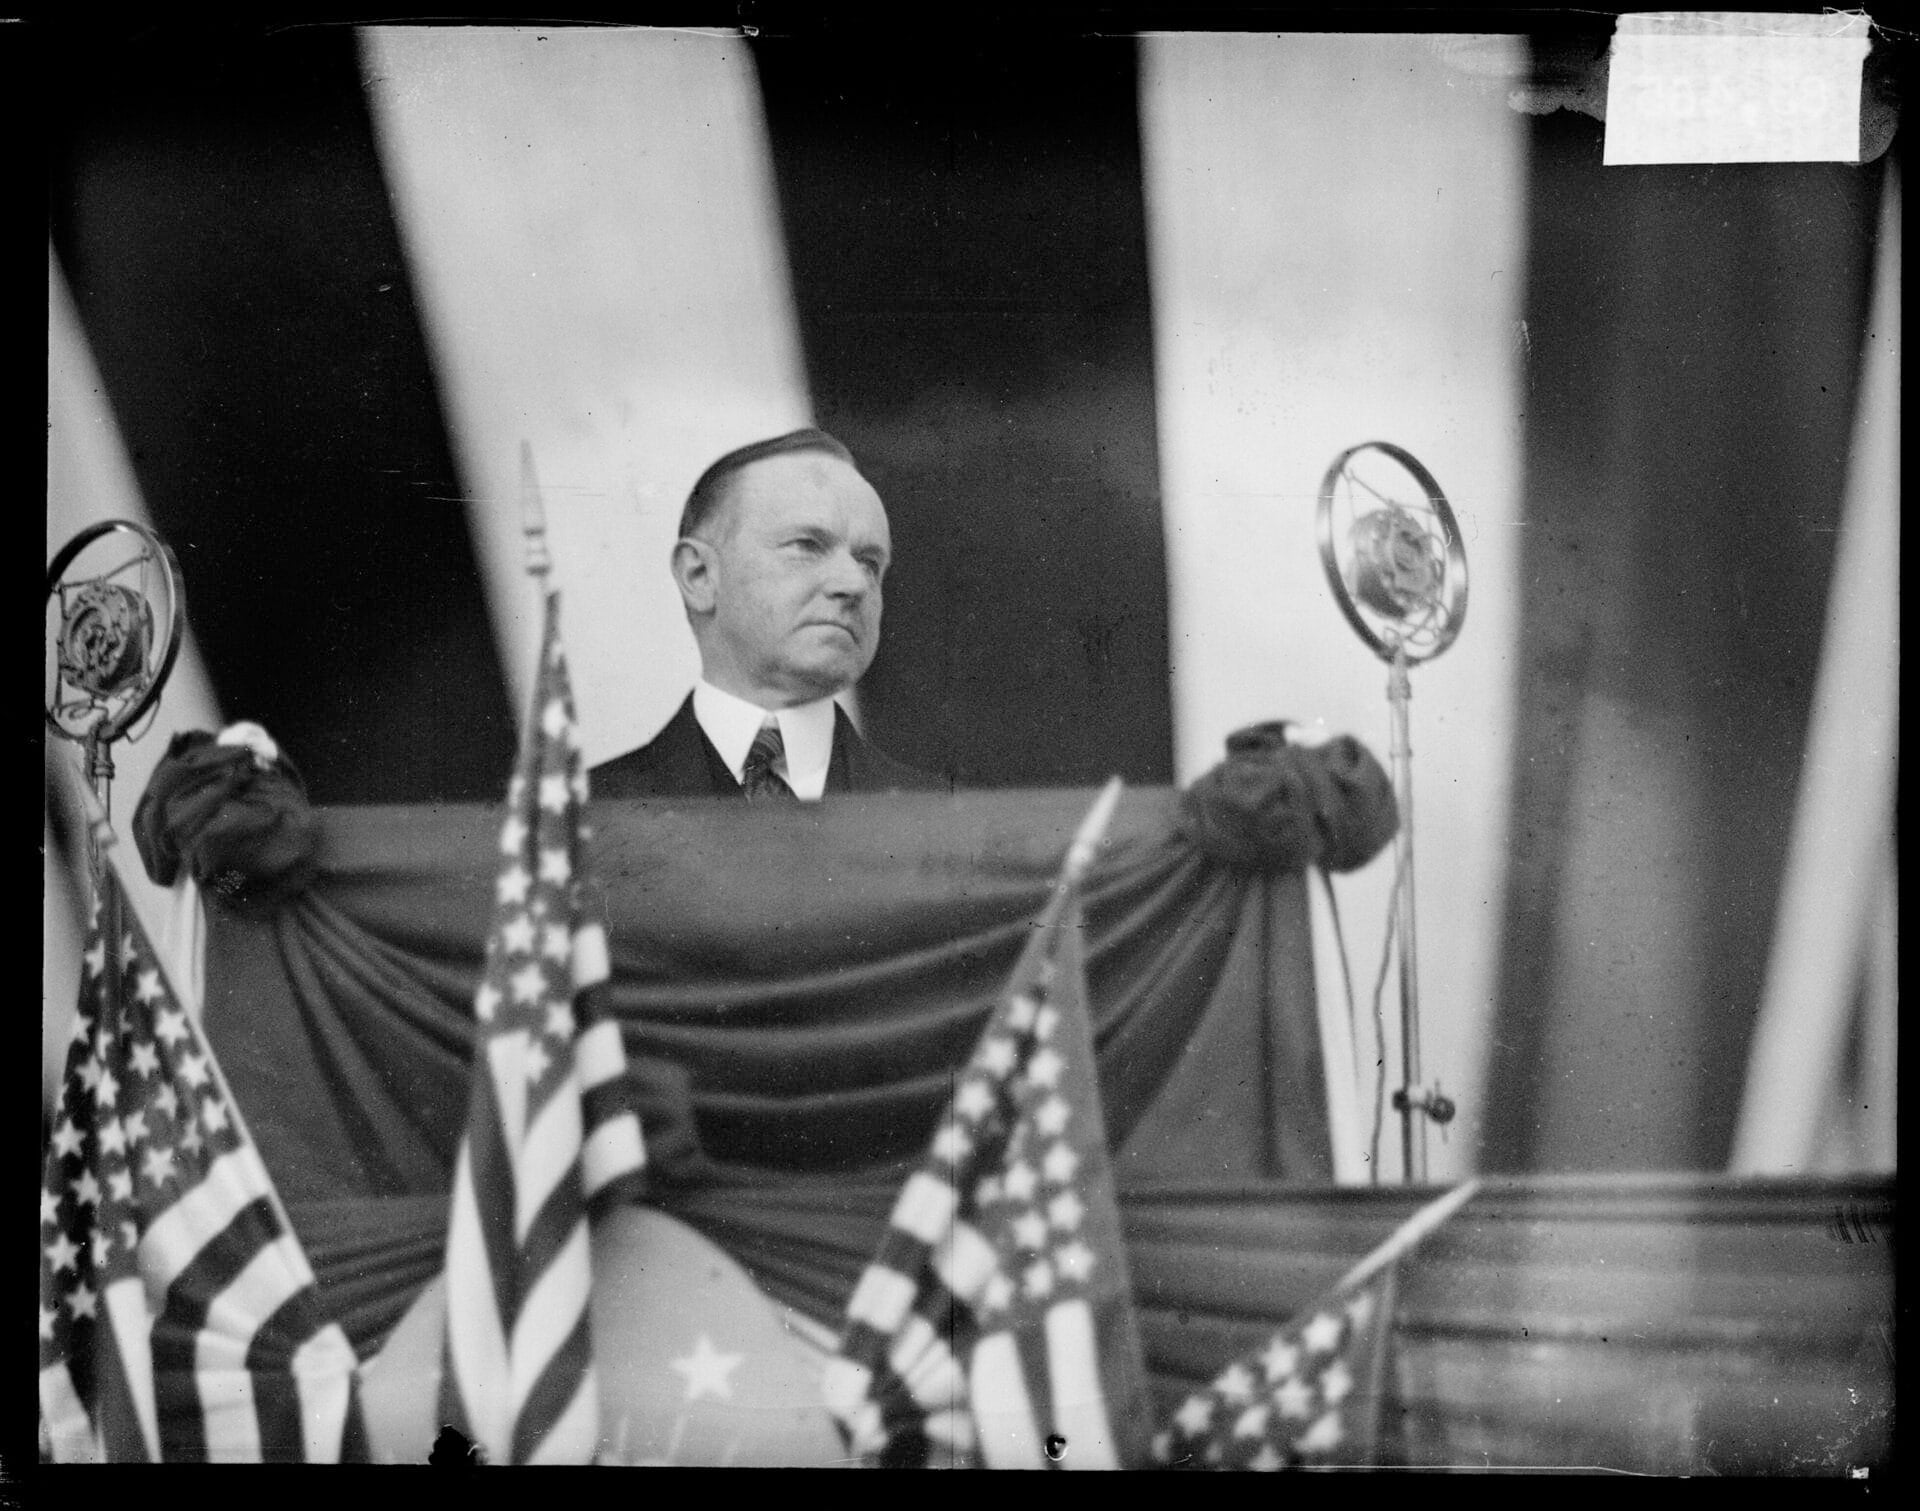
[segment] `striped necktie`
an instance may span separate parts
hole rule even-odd
[[[775,770],[776,763],[784,757],[784,744],[777,721],[769,718],[762,726],[755,738],[744,763],[742,785],[749,802],[768,798],[794,800],[796,795]]]

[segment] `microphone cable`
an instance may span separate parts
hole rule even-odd
[[[1374,1103],[1368,1155],[1370,1185],[1380,1185],[1379,1156],[1386,1101],[1385,1036],[1383,1010],[1383,995],[1397,927],[1397,909],[1390,909],[1383,943],[1380,969],[1371,1004],[1376,1054]],[[1320,879],[1327,900],[1345,992],[1350,1040],[1358,1044],[1357,1006],[1349,957],[1335,891],[1329,874],[1323,866],[1313,868]],[[1390,896],[1397,896],[1399,881],[1398,864]]]

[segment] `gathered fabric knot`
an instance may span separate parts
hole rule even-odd
[[[141,797],[132,820],[135,842],[148,876],[158,884],[171,887],[184,869],[216,904],[245,917],[265,916],[308,887],[316,874],[320,830],[299,772],[258,725],[245,725],[220,738],[201,730],[176,734]]]
[[[1380,852],[1396,833],[1400,817],[1389,777],[1375,757],[1355,739],[1343,735],[1316,747],[1289,743],[1286,721],[1270,721],[1239,730],[1226,740],[1227,758],[1193,783],[1181,797],[1179,825],[1184,836],[1207,856],[1239,869],[1272,872],[1298,871],[1314,864],[1339,873],[1359,868]]]

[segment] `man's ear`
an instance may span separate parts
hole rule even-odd
[[[717,588],[716,579],[716,566],[713,549],[708,542],[694,538],[681,538],[675,545],[671,559],[671,569],[689,615],[704,615],[713,613]]]

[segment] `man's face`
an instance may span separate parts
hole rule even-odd
[[[882,610],[881,584],[892,550],[886,512],[875,490],[850,465],[824,453],[795,452],[763,459],[738,472],[716,517],[700,533],[706,545],[705,586],[682,581],[700,640],[704,674],[719,687],[767,707],[787,706],[836,693],[858,681],[877,652]]]

